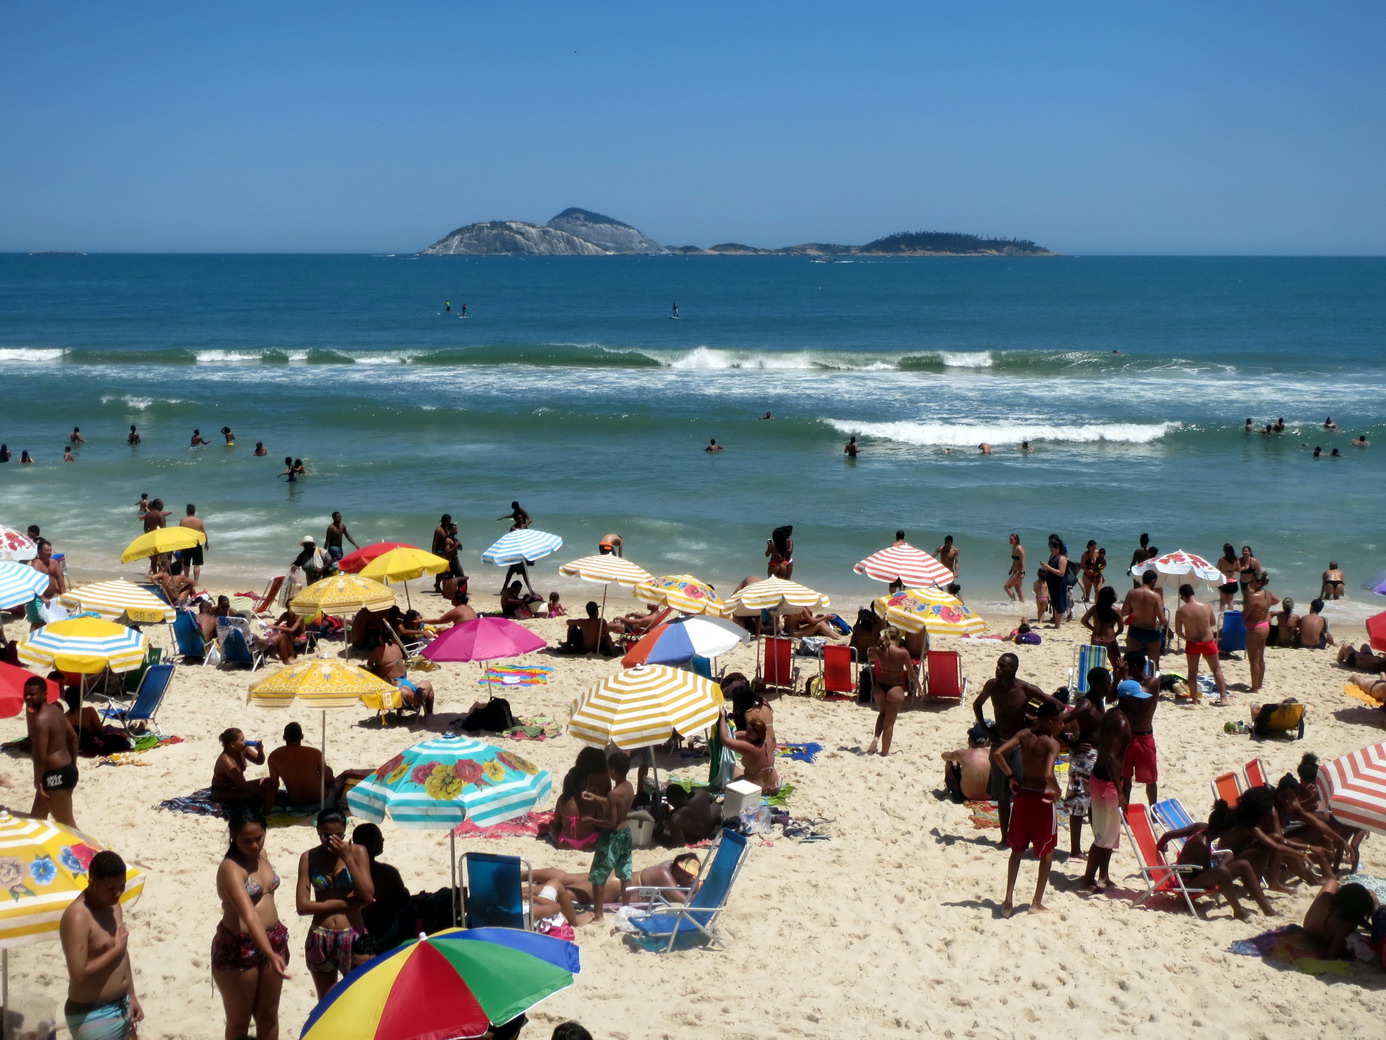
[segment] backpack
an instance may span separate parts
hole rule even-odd
[[[473,710],[457,724],[460,729],[469,732],[481,731],[500,732],[513,728],[516,724],[508,700],[498,697],[492,699],[482,706]]]
[[[1071,588],[1077,585],[1080,579],[1081,571],[1077,562],[1070,560],[1065,574],[1065,580],[1068,587]]]

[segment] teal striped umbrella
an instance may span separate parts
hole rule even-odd
[[[49,576],[26,564],[6,560],[0,562],[0,609],[8,609],[28,603],[46,589],[49,582]]]

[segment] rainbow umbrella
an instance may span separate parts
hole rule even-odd
[[[47,588],[50,579],[48,575],[27,564],[6,560],[0,562],[0,609],[8,609],[29,603]]]
[[[37,548],[34,542],[24,534],[6,526],[0,524],[0,561],[22,562],[34,559],[37,555]]]
[[[882,549],[856,564],[853,570],[875,580],[893,583],[897,581],[907,587],[918,588],[934,585],[945,586],[954,581],[955,575],[930,554],[902,541]]]
[[[728,608],[713,586],[689,574],[661,576],[636,585],[632,591],[635,597],[647,603],[666,605],[684,614],[704,614],[722,616],[728,612]]]
[[[18,644],[18,655],[22,663],[39,669],[88,674],[97,674],[108,668],[113,672],[129,672],[140,666],[145,660],[148,640],[142,633],[119,624],[90,617],[78,617],[50,623],[31,633]]]
[[[694,656],[712,658],[729,651],[738,645],[749,643],[752,637],[746,629],[720,617],[694,615],[658,625],[636,643],[621,660],[624,667],[631,667],[638,664],[684,664]]]
[[[540,934],[504,928],[453,929],[418,938],[366,963],[336,984],[313,1010],[300,1033],[300,1040],[338,1040],[344,1036],[364,1040],[444,1040],[477,1037],[525,1012],[549,996],[570,986],[580,969],[580,955],[576,944]]]
[[[893,595],[880,597],[874,601],[877,611],[892,623],[908,632],[916,632],[926,628],[930,634],[945,635],[977,634],[985,631],[985,622],[957,598],[939,589],[906,589]]]

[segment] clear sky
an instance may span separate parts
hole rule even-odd
[[[1028,238],[1065,253],[1386,254],[1386,4],[1382,0],[1128,3],[942,2],[649,3],[249,2],[223,4],[68,0],[4,3],[0,17],[0,250],[386,252],[418,250],[459,225],[492,218],[544,222],[571,204],[627,221],[665,244],[861,242],[899,230],[950,230]]]

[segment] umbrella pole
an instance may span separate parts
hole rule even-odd
[[[8,949],[2,949],[0,953],[0,1009],[7,1013],[9,1008],[8,997]]]
[[[459,901],[458,882],[455,828],[449,827],[450,851],[449,855],[450,863],[451,882],[450,903],[453,927],[459,927],[458,899]]]
[[[321,738],[320,743],[322,751],[322,762],[320,770],[320,808],[326,807],[321,804],[325,802],[325,778],[327,769],[326,758],[326,710],[320,710],[321,722]]]

